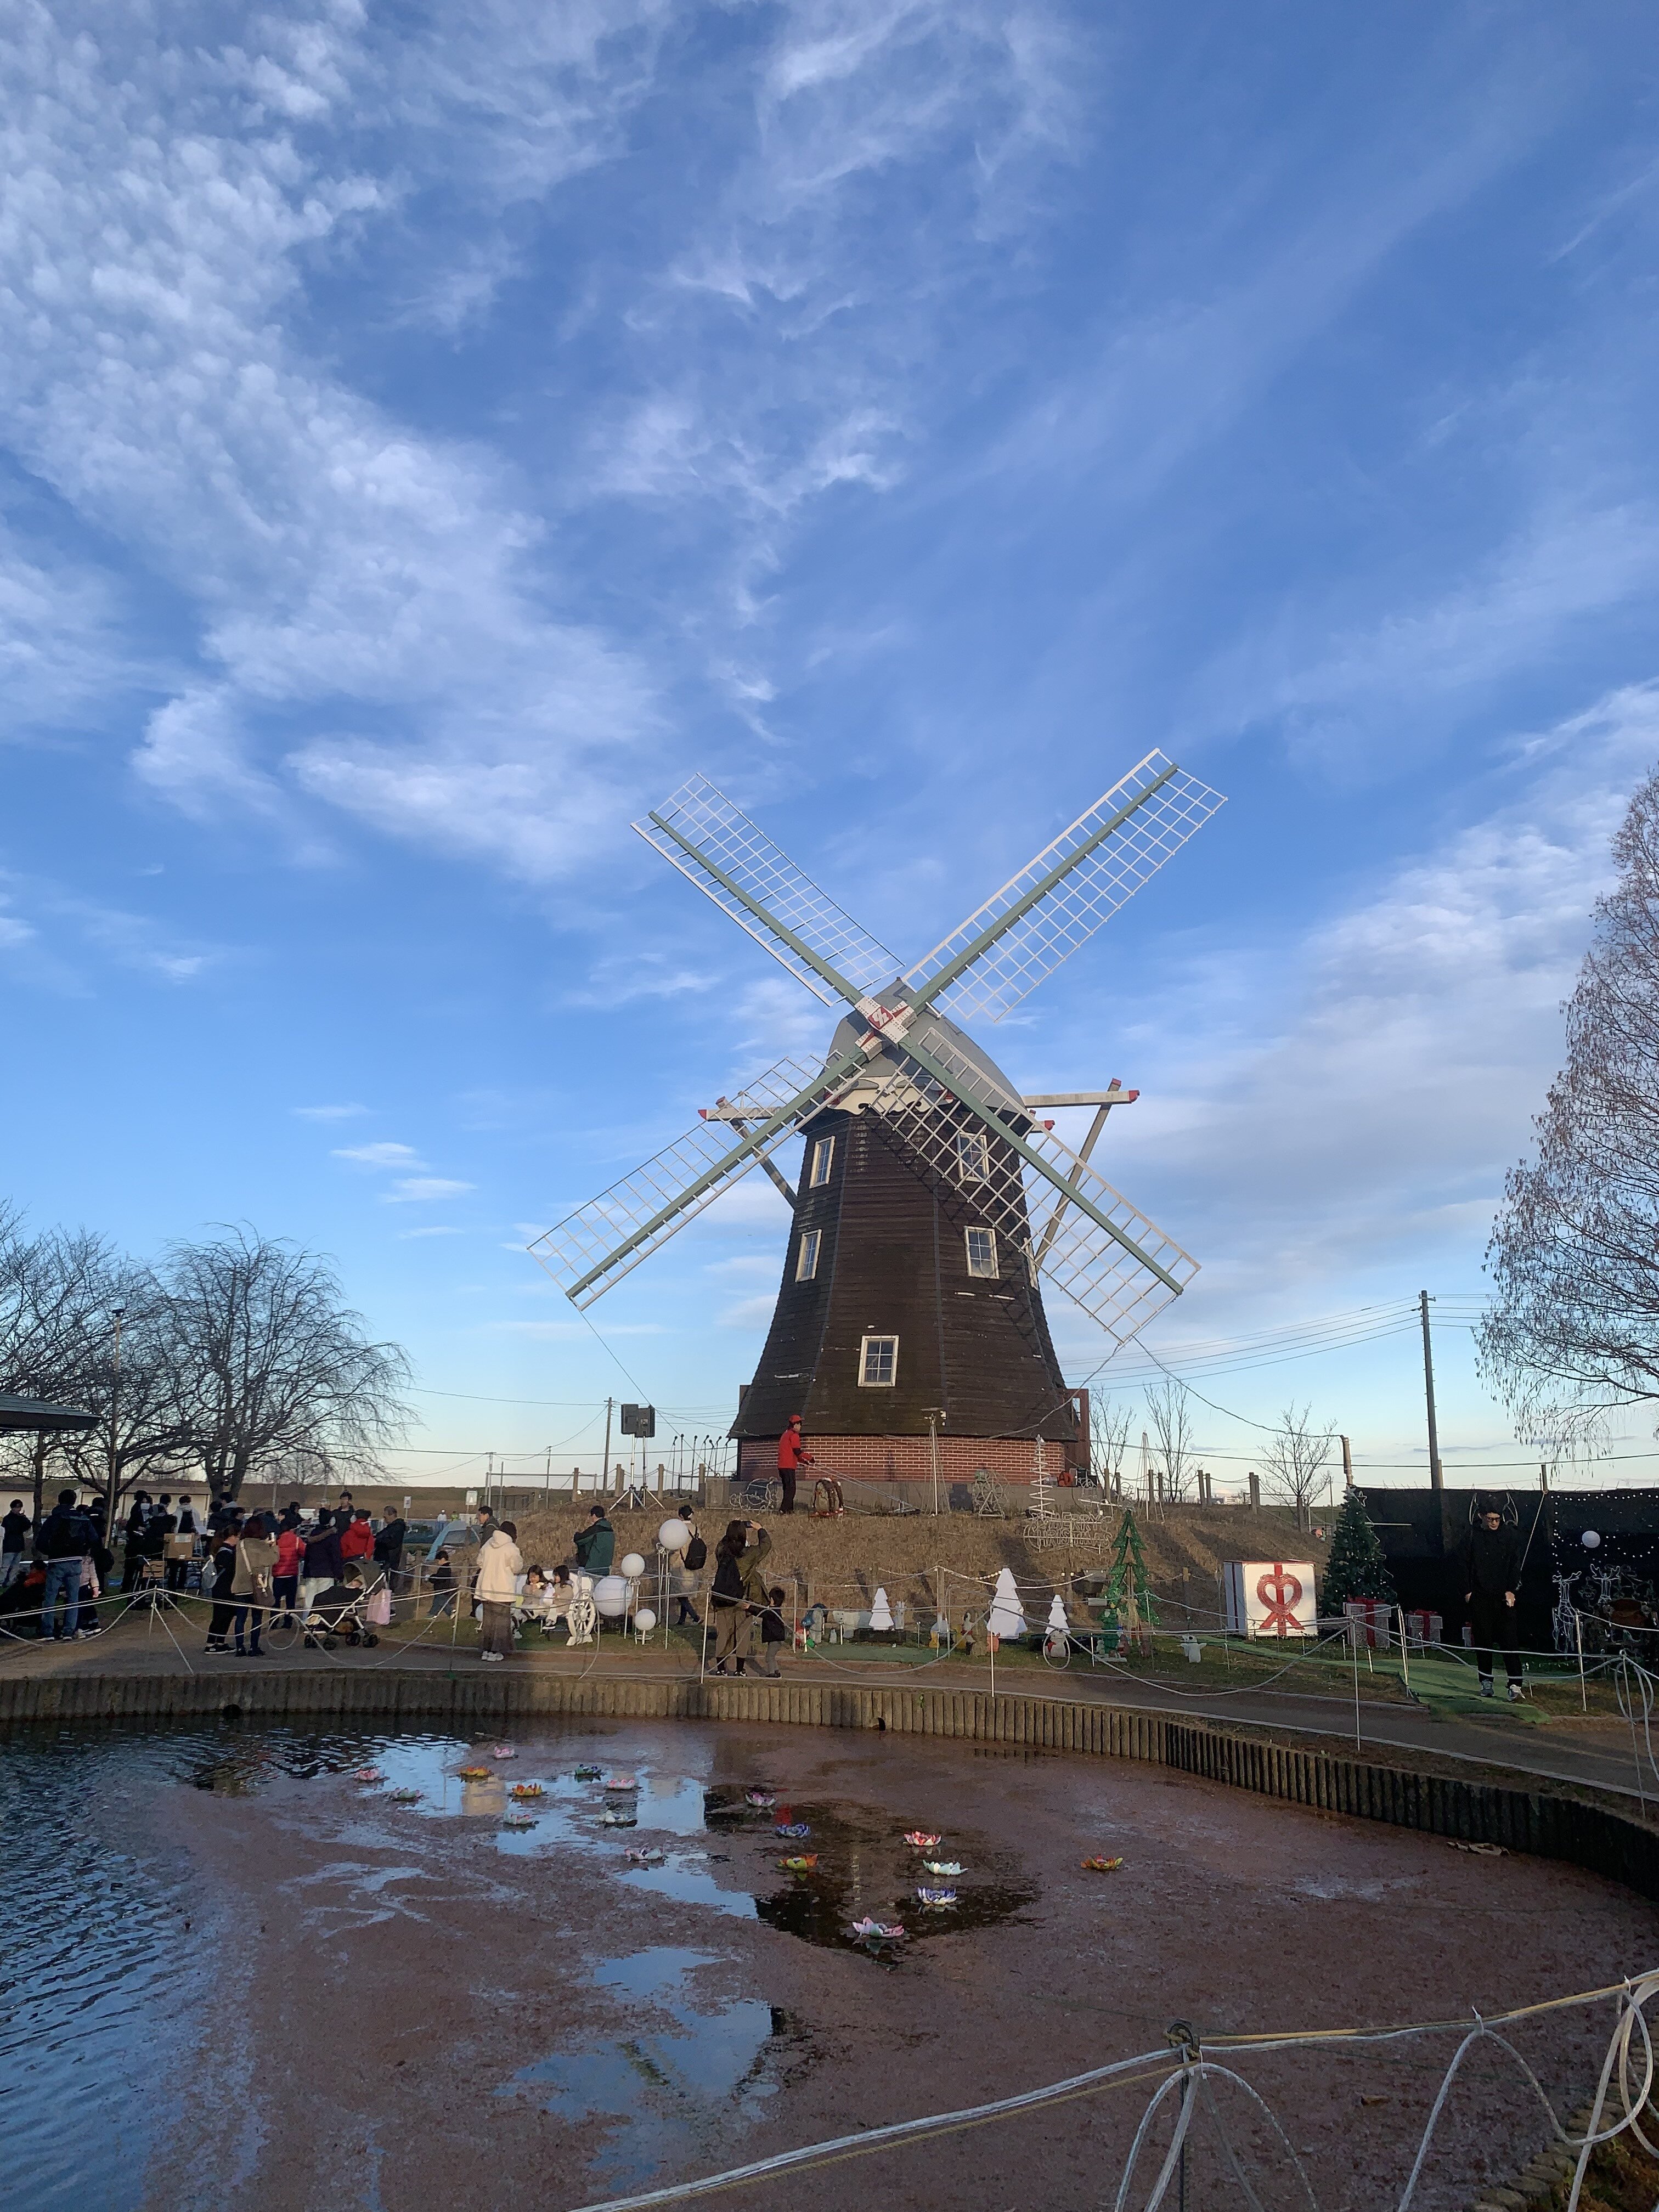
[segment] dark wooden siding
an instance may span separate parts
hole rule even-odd
[[[999,1279],[975,1279],[969,1273],[965,1229],[980,1222],[971,1193],[921,1170],[899,1128],[870,1115],[834,1112],[819,1116],[807,1128],[807,1150],[776,1307],[762,1358],[732,1433],[740,1437],[776,1437],[793,1413],[801,1413],[809,1432],[848,1435],[925,1435],[927,1408],[944,1408],[951,1435],[1023,1436],[1070,1442],[1076,1430],[1037,1291],[1023,1256],[1006,1236],[998,1237]],[[862,1339],[872,1333],[899,1337],[897,1385],[872,1389],[859,1383]],[[836,1139],[830,1184],[814,1192],[805,1184],[813,1143],[829,1134]],[[815,1227],[823,1233],[816,1279],[799,1284],[794,1274],[801,1233]],[[1008,1194],[1018,1193],[1018,1157],[993,1143],[992,1173]]]

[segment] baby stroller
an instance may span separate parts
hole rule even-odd
[[[349,1645],[374,1648],[380,1639],[367,1621],[369,1592],[360,1583],[337,1583],[319,1592],[306,1612],[270,1613],[264,1633],[266,1644],[276,1651],[289,1649],[303,1630],[305,1648],[333,1650],[343,1639]]]

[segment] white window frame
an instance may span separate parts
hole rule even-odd
[[[959,1128],[956,1133],[956,1149],[958,1179],[963,1182],[982,1182],[989,1179],[988,1134],[981,1128]],[[975,1164],[970,1164],[970,1156]]]
[[[802,1231],[799,1237],[795,1279],[798,1282],[811,1281],[816,1278],[822,1240],[822,1230],[810,1229]]]
[[[808,1181],[808,1188],[818,1188],[826,1186],[830,1182],[836,1140],[833,1135],[817,1139],[813,1148]]]
[[[1000,1279],[1000,1273],[995,1231],[988,1227],[976,1224],[964,1230],[964,1246],[969,1275],[978,1279]],[[974,1239],[982,1237],[988,1241],[988,1265],[975,1265]]]
[[[896,1388],[899,1344],[897,1334],[872,1334],[861,1338],[859,1380],[860,1388]],[[884,1363],[890,1370],[884,1377],[872,1373],[872,1348],[875,1346],[890,1346],[890,1352]]]

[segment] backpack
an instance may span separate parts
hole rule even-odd
[[[692,1571],[700,1571],[707,1563],[708,1549],[705,1540],[700,1534],[694,1534],[684,1553],[684,1563],[686,1569]]]

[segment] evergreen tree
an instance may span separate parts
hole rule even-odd
[[[1358,1486],[1347,1488],[1334,1535],[1323,1579],[1321,1610],[1328,1615],[1338,1615],[1346,1602],[1361,1600],[1378,1601],[1391,1605],[1396,1602],[1396,1595],[1381,1546]]]
[[[1150,1587],[1143,1547],[1132,1513],[1126,1509],[1121,1514],[1109,1562],[1107,1587],[1102,1600],[1103,1624],[1117,1627],[1120,1643],[1143,1628],[1150,1628],[1156,1622],[1156,1601]]]

